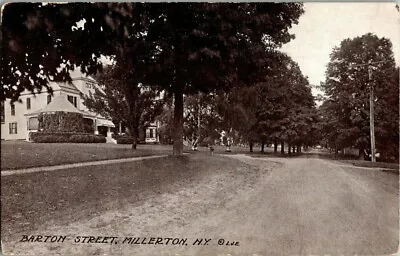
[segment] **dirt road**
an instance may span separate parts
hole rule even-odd
[[[131,255],[326,255],[386,255],[396,253],[398,249],[399,229],[399,214],[398,175],[372,170],[339,166],[332,161],[313,158],[253,158],[241,155],[230,156],[251,165],[262,171],[248,173],[252,178],[248,180],[242,173],[236,177],[234,173],[226,177],[219,176],[205,178],[202,183],[192,187],[185,188],[175,194],[164,194],[148,200],[144,205],[137,207],[130,207],[117,211],[111,211],[88,221],[79,221],[63,227],[54,226],[41,231],[42,234],[66,234],[72,237],[78,235],[117,236],[118,244],[70,244],[10,243],[8,248],[16,252],[34,252],[44,254],[59,253],[63,255],[79,254],[84,255],[118,254]],[[151,237],[163,238],[164,245],[123,243],[126,237],[137,237],[138,243],[148,243]],[[183,245],[165,245],[165,238],[181,238]],[[200,237],[205,244],[205,239],[211,239],[206,245],[192,245]],[[228,242],[237,245],[218,245],[224,238],[224,244]]]

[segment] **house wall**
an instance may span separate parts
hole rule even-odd
[[[4,103],[4,112],[5,120],[1,124],[1,139],[8,140],[19,140],[27,138],[28,128],[28,120],[25,115],[43,108],[47,105],[47,96],[49,95],[47,91],[42,91],[44,92],[34,95],[27,92],[22,93],[20,97],[21,102],[15,102],[15,115],[11,115],[11,109],[10,100],[6,100]],[[9,127],[10,123],[17,123],[17,134],[10,134]],[[27,110],[27,99],[30,98],[31,102],[31,108]],[[53,97],[62,93],[58,90],[53,92]]]
[[[90,78],[82,77],[78,78],[74,78],[73,83],[77,89],[85,95],[89,97],[90,93],[94,94],[95,92],[95,86],[98,86],[96,81]],[[80,107],[79,105],[79,110],[81,110],[87,112],[90,110],[84,105],[84,99],[83,97],[79,97]]]
[[[159,141],[159,129],[160,125],[159,121],[156,121],[152,123],[145,129],[145,142],[148,143],[158,143]]]

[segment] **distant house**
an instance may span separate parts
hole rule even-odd
[[[152,122],[148,125],[139,131],[139,142],[142,143],[160,143],[160,121],[156,120],[157,121]],[[128,132],[125,126],[121,124],[118,124],[118,129],[117,133],[122,134],[124,134]]]
[[[29,132],[33,132],[38,130],[38,117],[40,113],[51,113],[59,111],[67,112],[80,113],[83,115],[84,119],[93,124],[93,132],[96,134],[101,134],[107,137],[111,138],[111,128],[115,127],[111,120],[105,118],[95,113],[89,111],[87,107],[83,104],[83,95],[89,95],[89,91],[93,93],[98,84],[92,77],[83,75],[79,72],[71,72],[72,83],[60,82],[50,82],[49,85],[53,90],[53,96],[45,90],[34,95],[28,91],[24,91],[20,97],[20,102],[11,103],[9,99],[1,103],[1,139],[6,140],[29,140]]]

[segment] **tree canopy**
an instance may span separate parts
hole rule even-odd
[[[324,131],[329,139],[330,146],[339,149],[347,147],[354,147],[360,149],[360,155],[364,154],[364,149],[370,149],[369,105],[370,85],[374,89],[375,121],[377,150],[390,158],[398,155],[398,141],[399,136],[398,127],[398,97],[399,93],[398,78],[398,69],[396,70],[391,41],[369,33],[362,36],[343,40],[339,46],[333,49],[326,73],[326,80],[323,86],[327,99],[323,106],[323,112],[326,130]],[[370,69],[371,77],[368,70]]]
[[[248,143],[259,142],[263,145],[266,143],[285,143],[300,147],[301,145],[308,146],[317,142],[312,138],[316,138],[318,118],[310,86],[306,77],[302,74],[298,64],[285,54],[276,52],[266,61],[270,62],[269,69],[260,81],[252,85],[233,88],[229,92],[219,91],[216,95],[214,103],[217,115],[216,116],[219,120],[219,129],[224,131],[236,142],[244,142]]]
[[[147,126],[156,119],[155,117],[161,114],[164,101],[162,97],[161,92],[143,84],[138,83],[137,79],[132,78],[131,72],[126,72],[125,67],[117,63],[105,68],[100,72],[95,75],[95,79],[97,80],[101,87],[84,99],[84,104],[91,110],[104,116],[112,119],[115,124],[122,124],[127,127],[132,138],[132,148],[136,150],[137,140],[139,137],[139,131]]]
[[[276,48],[289,41],[294,37],[289,32],[289,28],[296,23],[303,12],[302,4],[298,3],[79,3],[57,4],[25,3],[10,3],[4,8],[2,30],[2,70],[1,81],[3,85],[2,99],[9,98],[16,100],[23,90],[37,91],[48,85],[48,80],[69,80],[68,70],[76,66],[81,68],[84,73],[94,73],[101,68],[100,60],[102,55],[111,56],[119,63],[142,78],[142,83],[162,88],[174,94],[174,154],[182,155],[183,114],[183,93],[209,92],[216,89],[257,82],[259,75],[268,70],[267,58],[259,58],[265,55],[266,49]]]

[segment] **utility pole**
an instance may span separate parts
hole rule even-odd
[[[371,148],[371,162],[376,162],[375,149],[375,135],[374,116],[374,91],[372,79],[372,66],[370,65],[368,65],[368,71],[370,95],[369,99],[370,111],[370,128]]]
[[[351,66],[356,67],[360,67],[367,66],[368,68],[368,75],[369,95],[370,115],[370,133],[371,153],[371,162],[376,162],[375,136],[374,115],[374,84],[372,80],[372,68],[373,68],[375,64],[384,63],[388,61],[377,61],[375,62],[369,62],[365,64],[353,65]]]

